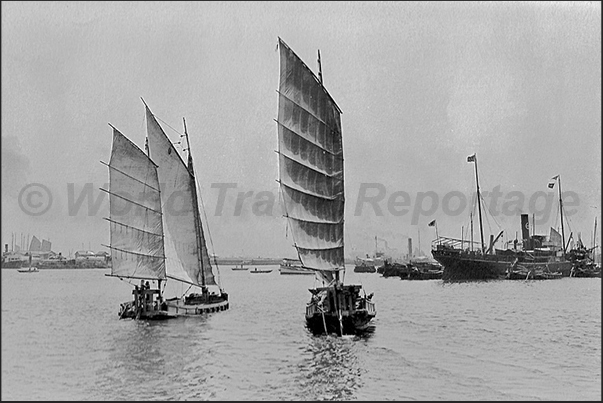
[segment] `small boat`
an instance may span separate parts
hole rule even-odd
[[[361,273],[373,273],[377,272],[377,268],[375,266],[373,259],[367,258],[356,258],[356,264],[355,262],[354,272]]]
[[[25,268],[21,269],[16,270],[21,273],[32,273],[39,272],[39,270],[38,268],[34,266],[34,267]]]
[[[32,256],[33,255],[29,254],[29,264],[28,268],[26,268],[18,269],[17,271],[21,273],[34,273],[39,271],[38,267],[32,266]]]
[[[248,270],[248,267],[246,267],[245,268],[244,263],[240,263],[242,264],[236,265],[235,266],[230,269],[232,270]]]
[[[255,270],[251,270],[250,273],[256,274],[257,273],[268,273],[272,272],[272,269],[257,269],[257,267],[253,269]]]
[[[180,155],[174,144],[167,136],[145,102],[147,129],[146,153],[113,126],[113,142],[109,164],[109,190],[104,189],[109,195],[110,215],[107,219],[110,225],[111,273],[106,275],[130,282],[140,280],[140,286],[133,284],[132,299],[120,305],[119,318],[144,319],[166,319],[184,316],[195,316],[229,309],[228,295],[219,284],[217,263],[211,264],[199,209],[196,181],[189,139],[184,119],[184,134],[179,135],[187,140],[188,164]],[[173,209],[173,195],[178,195],[178,210]]]
[[[518,258],[509,267],[507,271],[506,278],[510,280],[542,280],[559,279],[565,276],[559,271],[555,272],[551,272],[548,265],[529,264],[528,265],[518,264]]]

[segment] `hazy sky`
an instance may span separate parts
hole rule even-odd
[[[548,234],[550,226],[559,227],[557,188],[546,187],[552,177],[560,174],[562,190],[568,193],[569,229],[591,245],[595,216],[601,228],[601,2],[61,2],[1,2],[2,109],[2,244],[11,243],[11,232],[51,240],[54,250],[66,254],[82,248],[100,251],[109,243],[108,199],[99,189],[108,181],[108,169],[99,161],[109,162],[112,134],[109,122],[142,148],[146,132],[142,96],[175,143],[185,117],[212,242],[208,247],[218,255],[295,256],[278,203],[278,171],[276,122],[279,57],[276,47],[279,35],[317,74],[317,53],[320,49],[324,84],[342,110],[346,199],[345,243],[347,256],[373,252],[375,235],[400,251],[406,251],[408,235],[427,252],[436,231],[426,225],[435,218],[439,235],[458,237],[468,228],[476,172],[466,156],[477,153],[481,192],[500,191],[494,218],[483,219],[485,236],[505,230],[505,239],[512,239],[520,228],[519,212],[534,214],[537,233]],[[273,211],[255,204],[272,193],[275,200]],[[358,203],[360,197],[376,197],[374,204]],[[221,186],[226,191],[223,205],[218,204]],[[238,193],[250,195],[237,204]]]

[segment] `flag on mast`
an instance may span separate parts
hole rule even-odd
[[[559,175],[557,175],[553,177],[548,184],[548,188],[553,188],[555,184],[555,182],[559,177]]]
[[[474,152],[474,154],[467,157],[467,162],[475,162],[476,158],[476,154]]]

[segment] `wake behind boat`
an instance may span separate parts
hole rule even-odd
[[[294,245],[303,268],[314,270],[323,285],[309,290],[312,295],[305,314],[307,327],[315,334],[334,333],[340,336],[359,333],[369,329],[369,324],[376,314],[372,294],[367,297],[361,285],[345,285],[342,278],[345,274],[344,251],[344,174],[342,136],[340,115],[341,111],[323,85],[319,54],[319,78],[306,65],[279,37],[278,46],[280,50],[280,74],[277,128],[278,136],[279,181],[285,215],[294,240]]]
[[[184,162],[150,110],[145,104],[147,124],[147,154],[113,127],[113,142],[109,170],[109,190],[102,189],[109,193],[110,207],[110,245],[112,263],[110,276],[136,281],[140,280],[140,285],[134,285],[133,300],[120,304],[119,318],[150,319],[163,319],[221,311],[229,308],[228,295],[217,283],[207,249],[198,206],[196,181],[188,134],[184,123],[184,134],[180,137],[186,137],[188,153],[188,165]],[[169,204],[170,196],[178,194],[179,202],[177,214]]]

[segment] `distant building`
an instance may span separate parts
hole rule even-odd
[[[97,254],[92,251],[81,250],[75,252],[75,259],[78,260],[105,260],[105,256],[103,255],[98,256]]]

